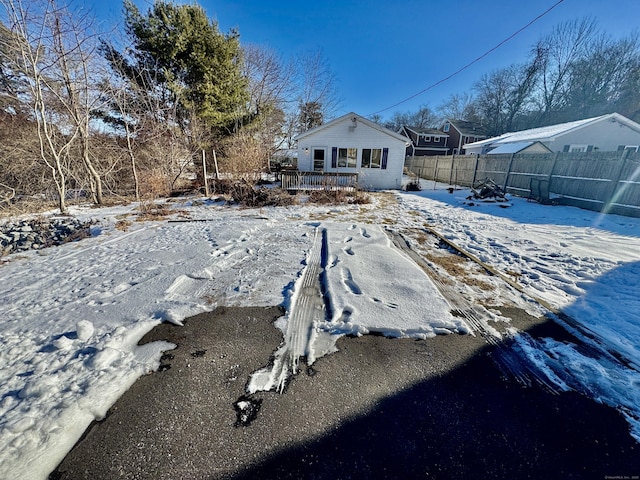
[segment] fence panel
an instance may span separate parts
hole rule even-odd
[[[620,174],[612,195],[608,203],[608,208],[612,208],[616,209],[623,208],[634,208],[640,210],[640,159],[627,159],[621,169]]]
[[[587,152],[571,153],[557,152],[549,154],[521,154],[449,156],[421,157],[407,158],[406,164],[410,171],[422,178],[452,185],[471,186],[485,179],[491,179],[499,185],[505,187],[507,192],[522,196],[531,196],[532,178],[537,182],[548,182],[550,194],[554,202],[578,206],[587,209],[640,217],[640,152]]]
[[[512,156],[509,154],[500,154],[498,155],[483,155],[478,158],[478,163],[476,177],[477,181],[481,181],[487,179],[491,179],[498,185],[504,186],[510,162]]]
[[[547,180],[549,177],[554,164],[555,154],[522,154],[520,155],[515,155],[512,162],[506,189],[510,193],[523,196],[529,196],[531,185],[531,179],[542,180]]]
[[[614,178],[611,176],[620,171],[621,158],[613,159],[600,155],[570,154],[559,159],[556,163],[550,185],[550,191],[566,197],[585,200],[598,204],[604,204],[612,192]]]

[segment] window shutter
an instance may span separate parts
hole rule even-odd
[[[383,169],[387,169],[388,153],[389,149],[387,148],[383,148],[382,154],[381,167]]]
[[[337,168],[337,147],[332,147],[332,153],[331,164],[331,168]]]
[[[564,145],[563,150],[564,153],[569,152],[570,146],[571,145]]]
[[[587,153],[592,151],[593,149],[593,145],[588,145],[587,148]]]

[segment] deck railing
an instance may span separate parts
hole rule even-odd
[[[336,173],[314,172],[303,172],[297,171],[295,172],[282,172],[281,183],[283,190],[345,190],[352,191],[357,189],[358,173]]]

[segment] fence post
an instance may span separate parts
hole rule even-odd
[[[512,167],[513,161],[516,153],[512,153],[510,159],[504,182],[503,192],[505,193],[507,192],[507,188],[508,182]]]
[[[452,155],[451,164],[451,166],[449,178],[449,185],[453,184],[452,183],[453,172],[454,168],[455,159],[455,155],[456,154]]]
[[[479,163],[479,158],[480,154],[476,153],[475,163],[474,166],[473,177],[471,187],[474,188],[477,177],[477,171]]]
[[[208,180],[208,177],[206,165],[206,160],[205,151],[203,148],[202,153],[202,159],[203,173],[203,177],[205,189],[205,196],[208,197],[210,196]]]
[[[554,154],[554,158],[547,179],[550,187],[554,171],[558,160],[562,152],[558,151]]]
[[[435,182],[437,182],[437,175],[439,159],[439,155],[437,155],[436,158],[434,169],[434,173],[433,177],[434,183],[434,190],[435,188]]]

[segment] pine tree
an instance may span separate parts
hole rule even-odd
[[[187,131],[195,115],[198,121],[214,129],[229,128],[247,102],[247,82],[241,72],[241,51],[238,32],[233,30],[228,34],[223,34],[218,29],[217,23],[209,21],[204,10],[199,5],[177,5],[160,1],[156,2],[146,15],[142,15],[131,0],[125,0],[125,27],[133,45],[133,60],[127,69],[122,69],[121,58],[115,67],[129,75],[133,81],[140,72],[153,72],[145,76],[155,80],[168,101],[175,103],[176,119],[180,127]]]

